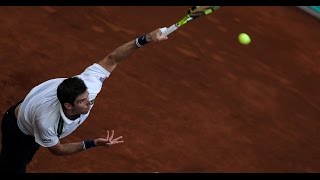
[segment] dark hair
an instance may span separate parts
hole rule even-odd
[[[64,102],[65,103],[69,103],[73,105],[74,105],[74,102],[78,96],[84,93],[87,89],[87,88],[83,80],[77,77],[71,77],[73,78],[68,78],[66,79],[58,86],[57,91],[57,97],[63,107]]]

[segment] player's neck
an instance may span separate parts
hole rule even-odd
[[[79,118],[80,114],[75,114],[71,111],[69,110],[63,109],[63,111],[66,117],[71,120],[75,120],[75,119]]]
[[[75,114],[77,115],[68,116],[67,115],[68,119],[73,120],[78,119],[80,116],[80,114]]]

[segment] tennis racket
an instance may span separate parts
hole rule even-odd
[[[220,8],[220,6],[192,6],[188,11],[186,16],[185,16],[179,21],[168,28],[166,27],[160,29],[161,33],[166,36],[170,34],[182,26],[191,21],[199,17],[210,14],[213,12],[214,12]]]

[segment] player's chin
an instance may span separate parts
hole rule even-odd
[[[88,108],[83,110],[82,113],[82,114],[86,114],[90,111],[90,107]]]
[[[86,114],[90,111],[83,111],[81,114],[85,115]]]

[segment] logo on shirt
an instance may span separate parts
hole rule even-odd
[[[94,99],[90,101],[90,105],[93,105],[95,100],[96,99]]]
[[[101,77],[98,79],[102,82],[106,79],[102,77]]]
[[[46,143],[51,142],[51,139],[48,139],[42,138],[42,141]]]

